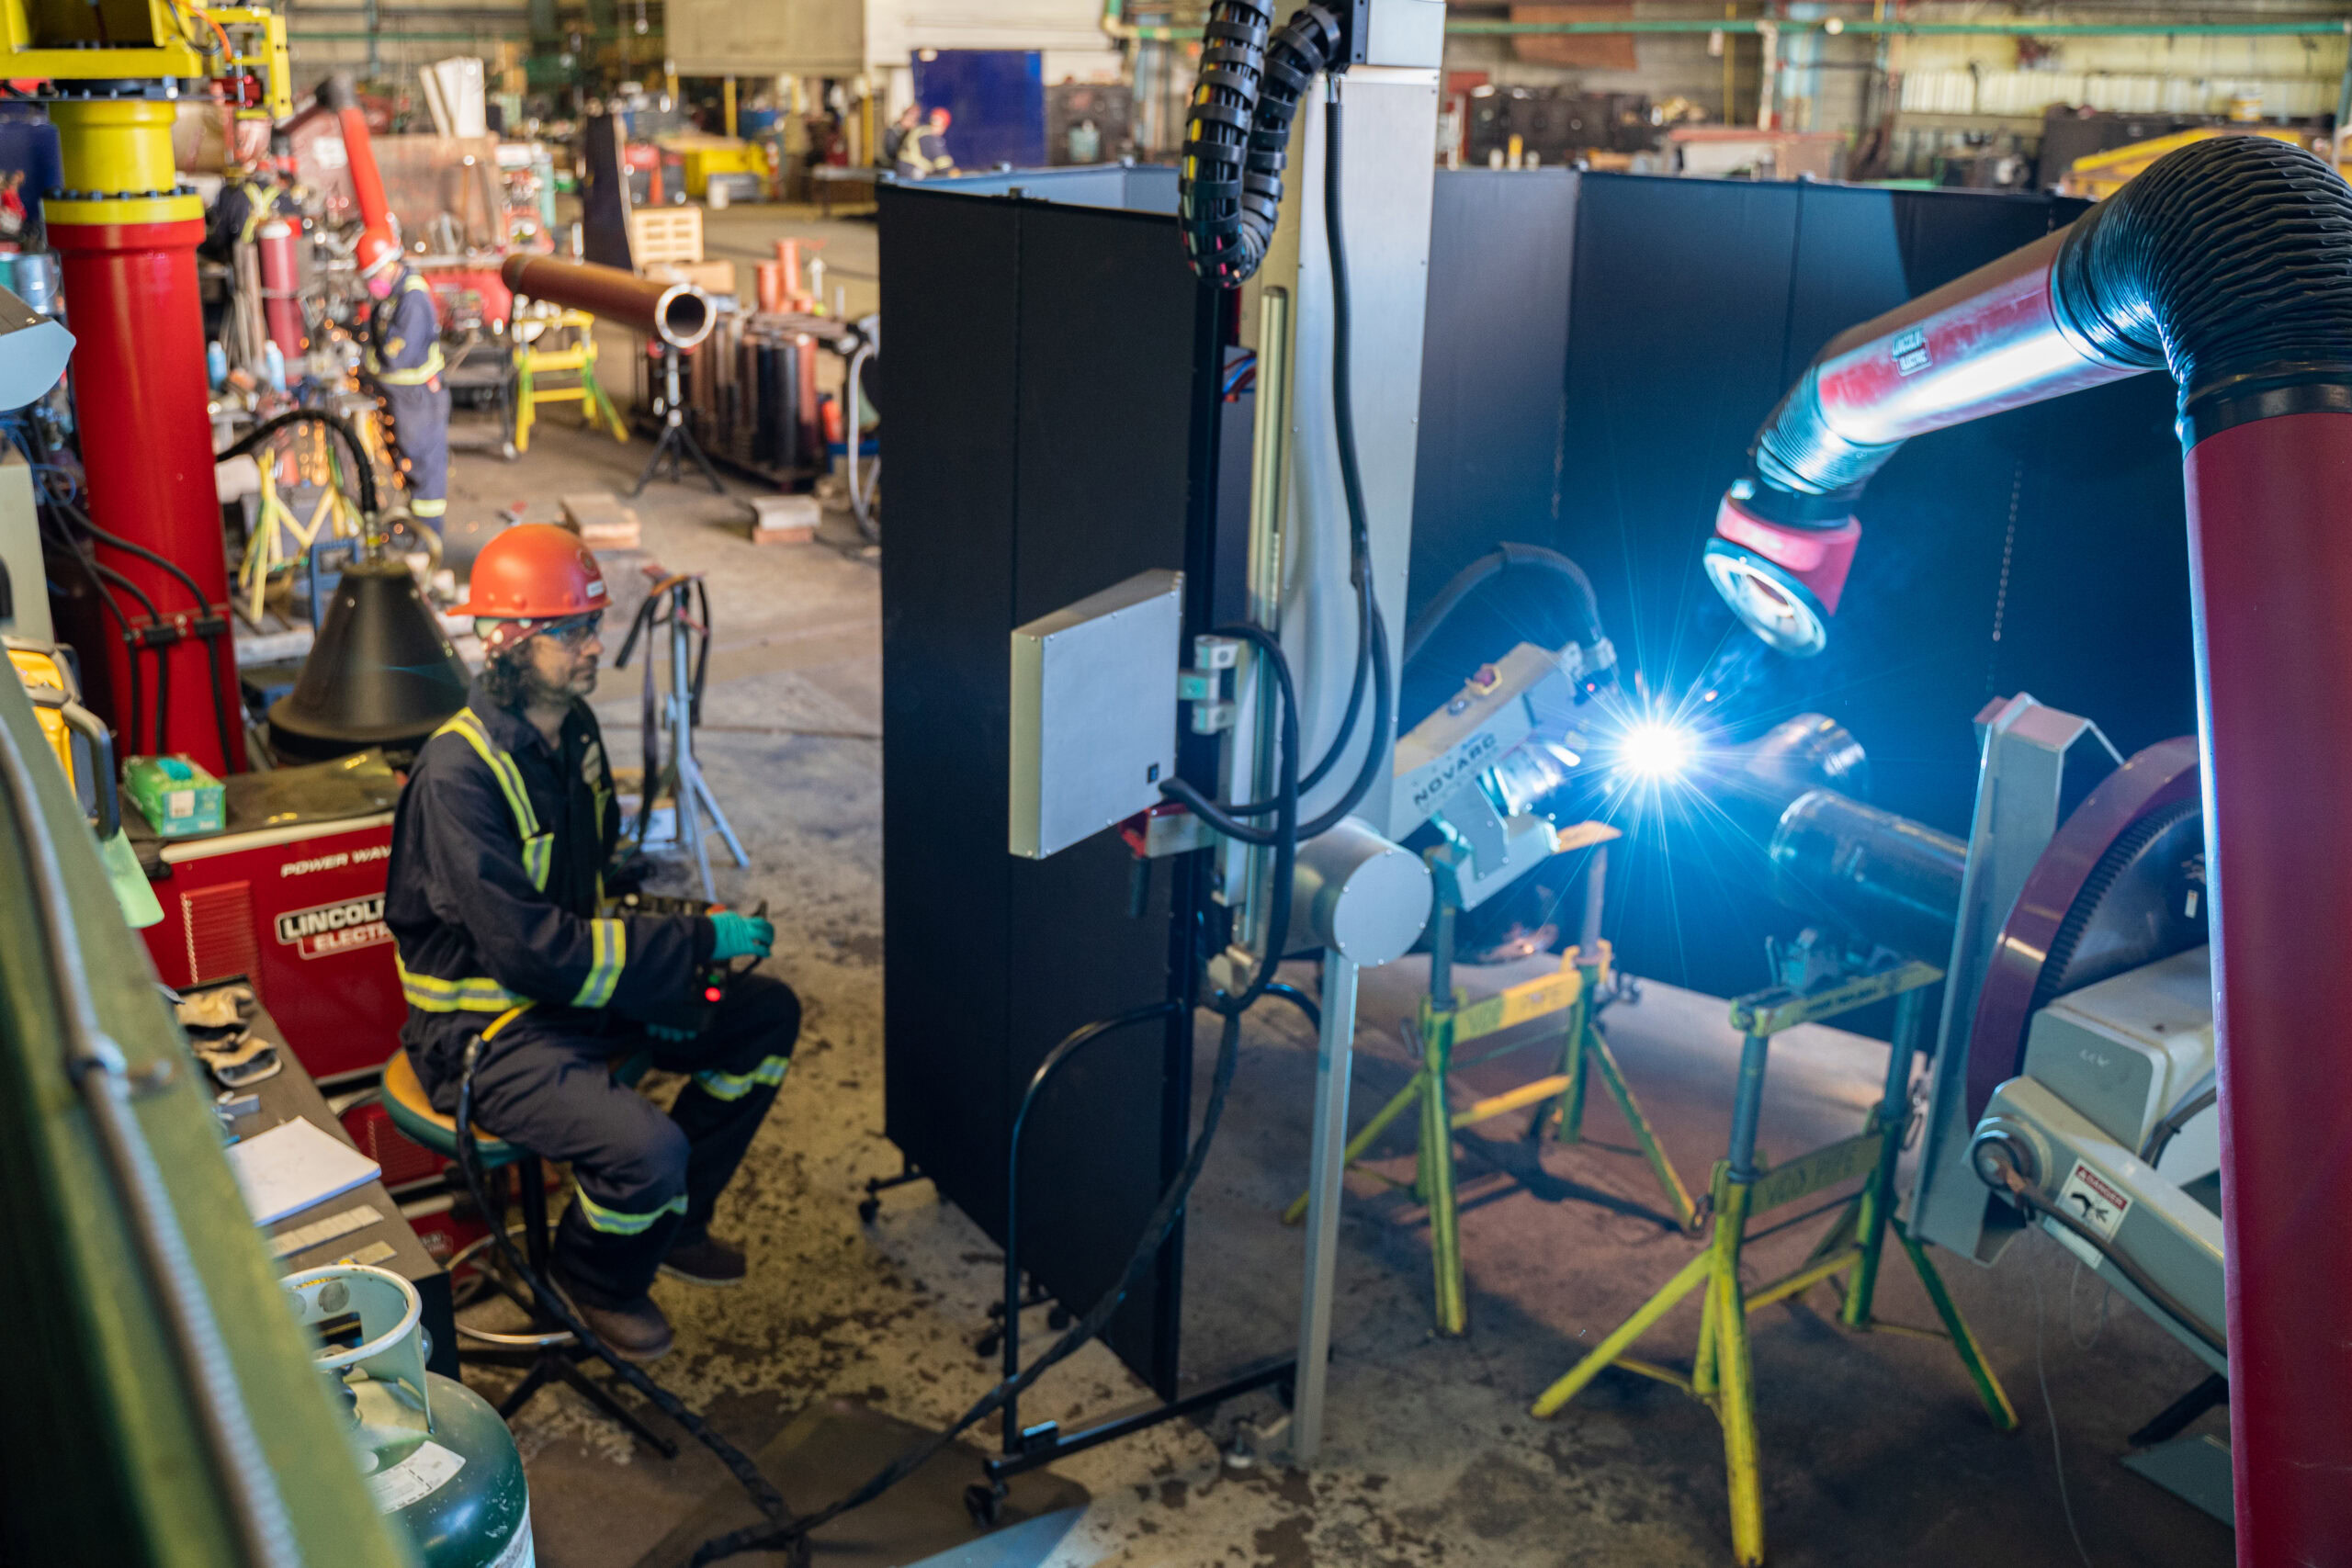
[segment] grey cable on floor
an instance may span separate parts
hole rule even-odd
[[[2035,1370],[2053,1446],[2053,1463],[2064,1516],[2075,1550],[2086,1568],[2094,1568],[2080,1535],[2066,1482],[2060,1434],[2047,1380],[2043,1350],[2045,1311],[2041,1268],[2036,1265],[2027,1268],[2035,1296]]]

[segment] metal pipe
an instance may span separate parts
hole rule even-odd
[[[1822,918],[1910,956],[1941,964],[1951,950],[1966,858],[1967,844],[1927,826],[1827,790],[1815,788],[1798,798],[1784,812],[1770,843],[1773,897],[1808,918]]]
[[[616,268],[529,254],[511,254],[501,268],[501,277],[514,294],[582,310],[658,339],[678,350],[692,349],[709,335],[717,318],[708,298],[693,284],[652,281]]]

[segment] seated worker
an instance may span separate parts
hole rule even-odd
[[[435,1107],[453,1112],[469,1041],[483,1038],[473,1102],[482,1130],[571,1166],[577,1190],[553,1244],[554,1278],[592,1328],[623,1356],[650,1360],[670,1348],[673,1331],[648,1292],[657,1269],[696,1284],[734,1285],[746,1274],[743,1254],[710,1234],[713,1209],[779,1090],[797,1038],[801,1008],[786,984],[756,974],[737,978],[697,1025],[685,1010],[704,1000],[700,974],[710,962],[770,953],[770,922],[738,913],[606,916],[599,903],[617,839],[618,813],[596,721],[582,699],[595,688],[605,586],[593,556],[575,536],[553,525],[519,525],[493,537],[473,565],[469,604],[487,655],[467,705],[423,746],[396,811],[384,909],[410,1010],[401,1041]],[[662,1069],[692,1075],[667,1113],[610,1076],[613,1062],[643,1051]]]

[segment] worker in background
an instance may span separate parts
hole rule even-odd
[[[896,171],[922,118],[922,111],[918,104],[910,102],[884,130],[879,150],[878,163],[885,168]]]
[[[438,315],[427,283],[406,266],[399,243],[384,231],[371,228],[363,233],[355,254],[365,287],[373,299],[364,366],[379,399],[388,443],[406,480],[411,514],[438,536],[447,512],[450,394],[443,381]]]
[[[900,180],[918,180],[948,176],[957,172],[944,136],[952,118],[946,107],[933,107],[926,119],[910,133],[899,152],[895,169]]]
[[[260,157],[241,164],[231,173],[207,215],[205,236],[196,248],[203,259],[232,265],[236,245],[252,243],[261,223],[275,216],[299,216],[277,158]]]
[[[734,1285],[747,1274],[743,1253],[711,1234],[712,1212],[776,1095],[797,1037],[800,1004],[778,979],[740,976],[711,1003],[706,976],[713,962],[769,954],[774,927],[740,912],[606,915],[600,904],[620,824],[598,726],[583,699],[595,689],[605,587],[594,557],[575,535],[553,525],[518,525],[495,536],[473,565],[469,604],[485,654],[467,706],[424,746],[395,813],[384,914],[410,1010],[401,1040],[434,1105],[453,1111],[469,1042],[482,1041],[472,1105],[484,1130],[571,1168],[577,1193],[557,1230],[552,1272],[589,1325],[621,1355],[650,1360],[670,1348],[673,1331],[648,1292],[658,1269],[699,1285]],[[691,1076],[666,1113],[611,1076],[610,1064],[642,1051],[661,1068]]]

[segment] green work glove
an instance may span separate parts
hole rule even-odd
[[[764,959],[770,955],[775,935],[774,926],[767,919],[723,909],[710,916],[715,932],[714,959],[719,961],[752,955]]]

